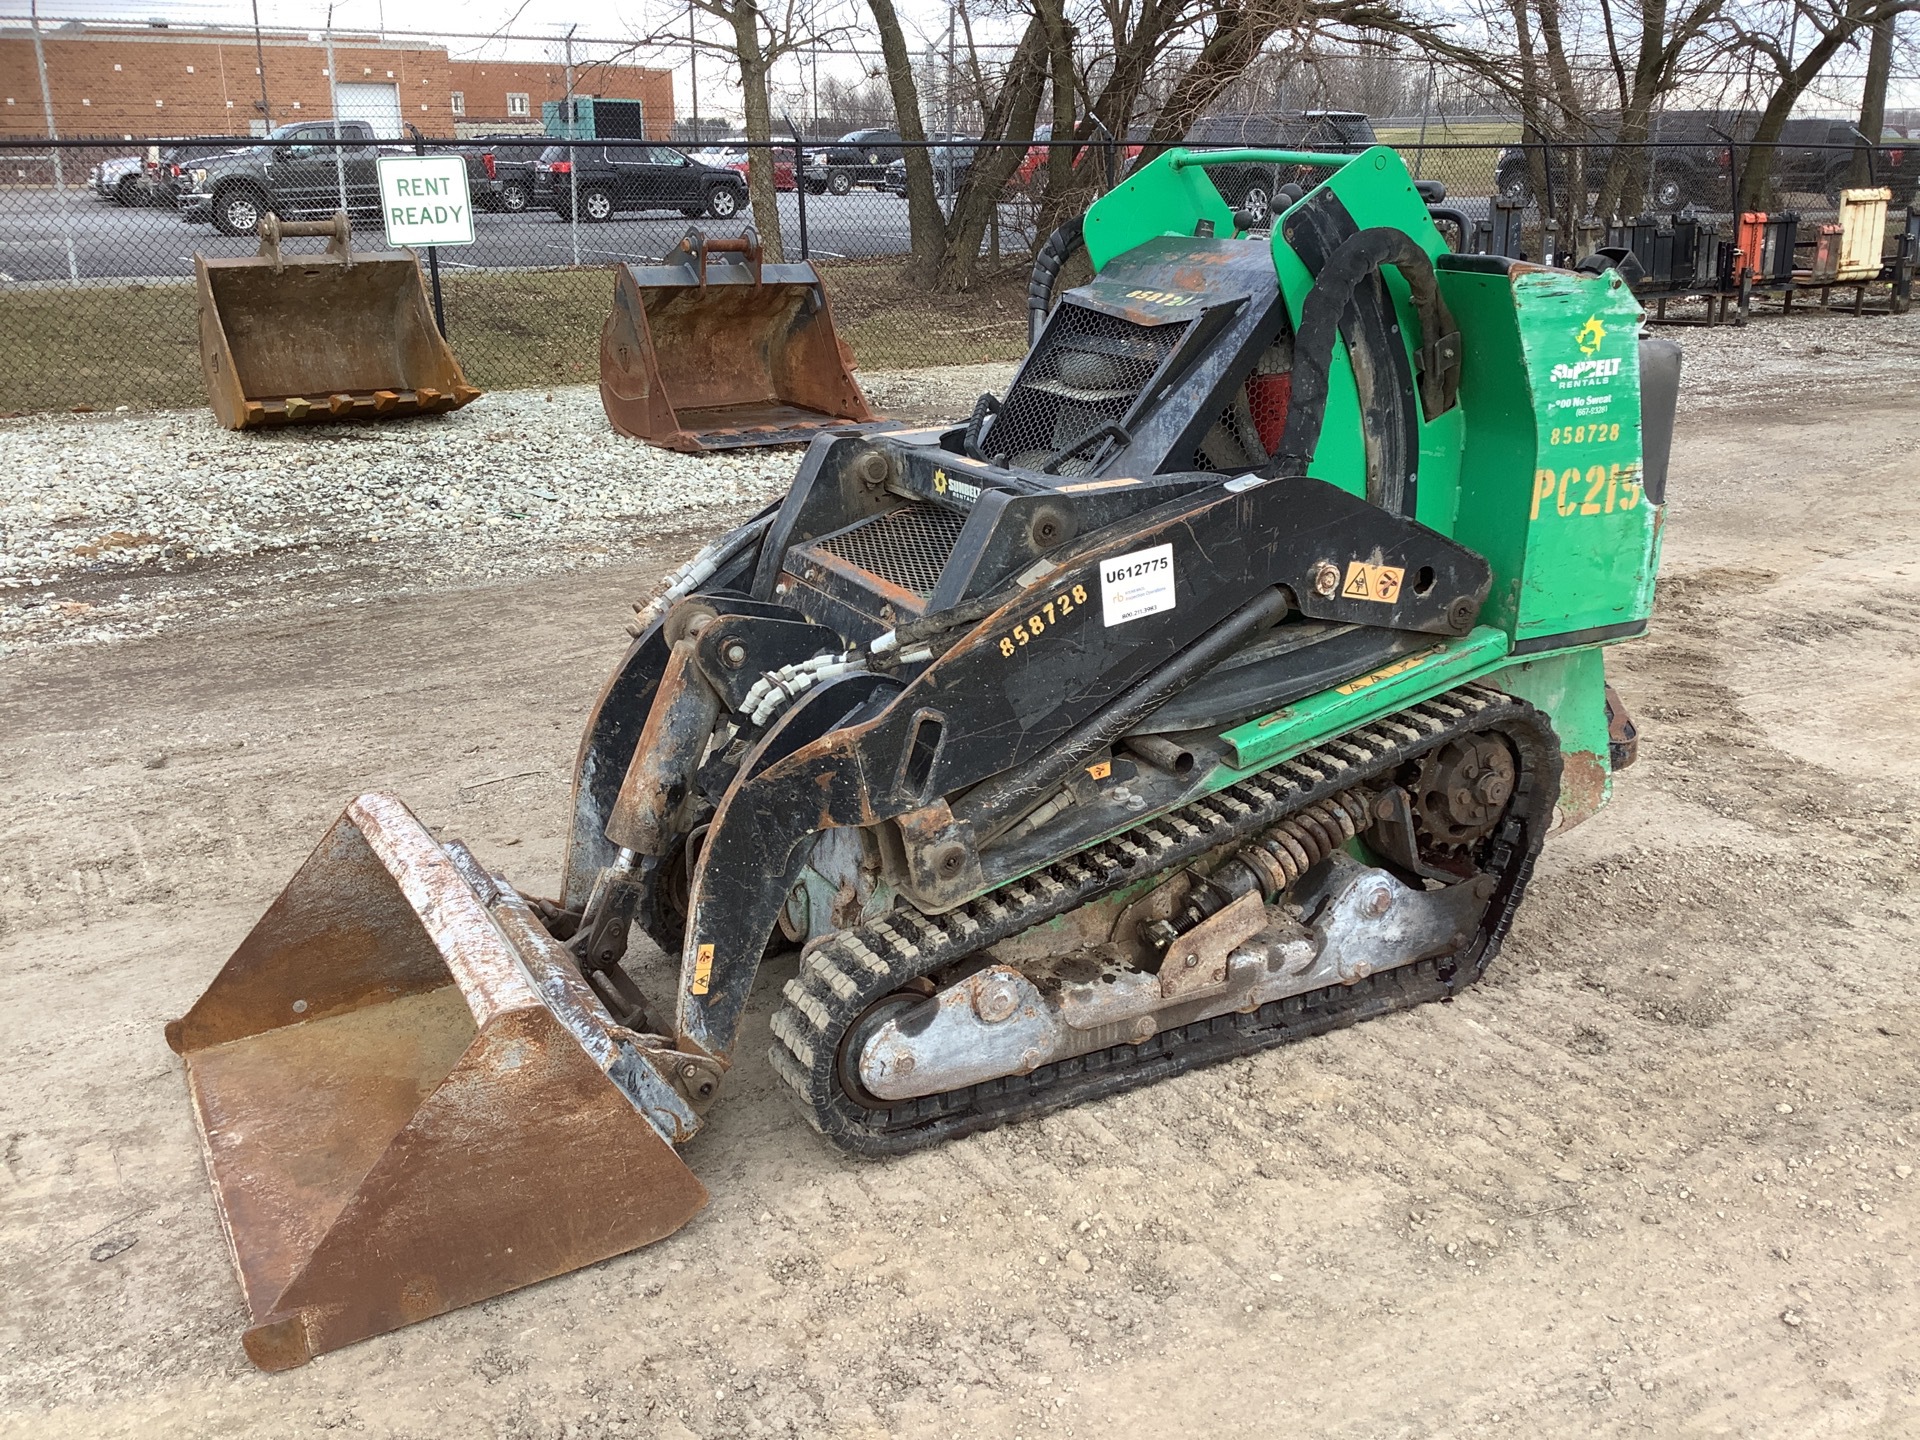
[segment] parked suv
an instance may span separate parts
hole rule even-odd
[[[959,141],[954,143],[932,147],[928,152],[933,171],[934,188],[937,195],[944,198],[951,190],[956,193],[964,186],[979,149],[977,143]],[[907,189],[905,154],[887,166],[883,188],[896,196],[905,197]]]
[[[1378,142],[1369,117],[1359,112],[1317,110],[1300,112],[1258,112],[1250,114],[1203,117],[1190,129],[1185,141],[1188,146],[1220,148],[1273,148],[1339,154],[1357,154]],[[1207,172],[1223,197],[1234,209],[1248,211],[1259,223],[1271,214],[1273,196],[1287,183],[1309,188],[1324,178],[1324,173],[1311,167],[1252,163],[1207,167]]]
[[[534,169],[535,203],[550,207],[564,219],[570,218],[573,194],[579,195],[580,219],[595,223],[609,220],[622,211],[676,210],[690,218],[705,215],[724,220],[736,215],[747,203],[745,180],[735,171],[704,165],[668,146],[647,144],[612,144],[577,142],[547,146]]]
[[[903,156],[902,138],[896,129],[871,128],[849,132],[833,143],[809,156],[806,168],[806,179],[811,193],[828,192],[837,195],[848,194],[857,184],[884,189],[888,167]]]
[[[267,137],[292,144],[254,147],[205,158],[191,169],[192,184],[178,199],[182,218],[191,223],[211,223],[222,233],[235,236],[255,233],[260,219],[269,212],[291,219],[330,215],[340,207],[343,177],[347,212],[355,218],[378,218],[380,207],[376,160],[379,153],[370,125],[362,121],[326,121],[280,126]]]

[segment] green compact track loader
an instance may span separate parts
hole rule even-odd
[[[1391,150],[1352,155],[1167,152],[1092,205],[1079,230],[1094,276],[1053,305],[1010,387],[952,429],[814,438],[785,499],[711,545],[648,605],[584,726],[563,876],[548,899],[527,895],[381,794],[359,797],[169,1038],[183,1058],[215,1194],[252,1316],[247,1351],[269,1369],[649,1243],[693,1218],[706,1195],[683,1156],[729,1081],[756,975],[778,968],[771,1066],[825,1144],[882,1157],[1016,1121],[1456,993],[1486,971],[1513,919],[1544,838],[1595,813],[1636,740],[1605,680],[1604,647],[1643,633],[1653,600],[1679,352],[1640,335],[1640,309],[1620,277],[1447,252],[1415,183]],[[1305,176],[1264,217],[1231,210],[1210,174],[1256,162]],[[1035,293],[1047,291],[1069,234],[1045,247]]]

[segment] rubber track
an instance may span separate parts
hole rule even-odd
[[[814,1126],[839,1148],[859,1155],[896,1154],[1130,1088],[1198,1067],[1451,995],[1479,977],[1496,953],[1521,899],[1558,793],[1561,762],[1557,739],[1541,712],[1490,687],[1469,684],[1358,728],[1211,796],[1203,797],[936,917],[903,908],[824,938],[806,953],[772,1020],[771,1060]],[[1139,1045],[1125,1044],[940,1094],[873,1109],[858,1102],[839,1084],[837,1054],[842,1037],[868,1006],[912,981],[1109,892],[1192,860],[1225,842],[1244,839],[1350,786],[1378,777],[1464,733],[1496,730],[1515,745],[1520,760],[1513,801],[1492,840],[1486,869],[1498,878],[1475,938],[1457,954],[1384,971],[1352,986],[1336,986],[1160,1032]]]

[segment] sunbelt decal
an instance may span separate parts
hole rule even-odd
[[[1583,384],[1592,381],[1608,379],[1618,375],[1622,364],[1621,357],[1607,359],[1585,360],[1569,364],[1564,362],[1556,364],[1550,373],[1551,380],[1563,385]]]

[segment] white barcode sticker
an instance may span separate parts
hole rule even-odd
[[[1100,569],[1104,625],[1109,627],[1175,608],[1175,579],[1171,544],[1163,544],[1152,548],[1133,552],[1102,562]]]

